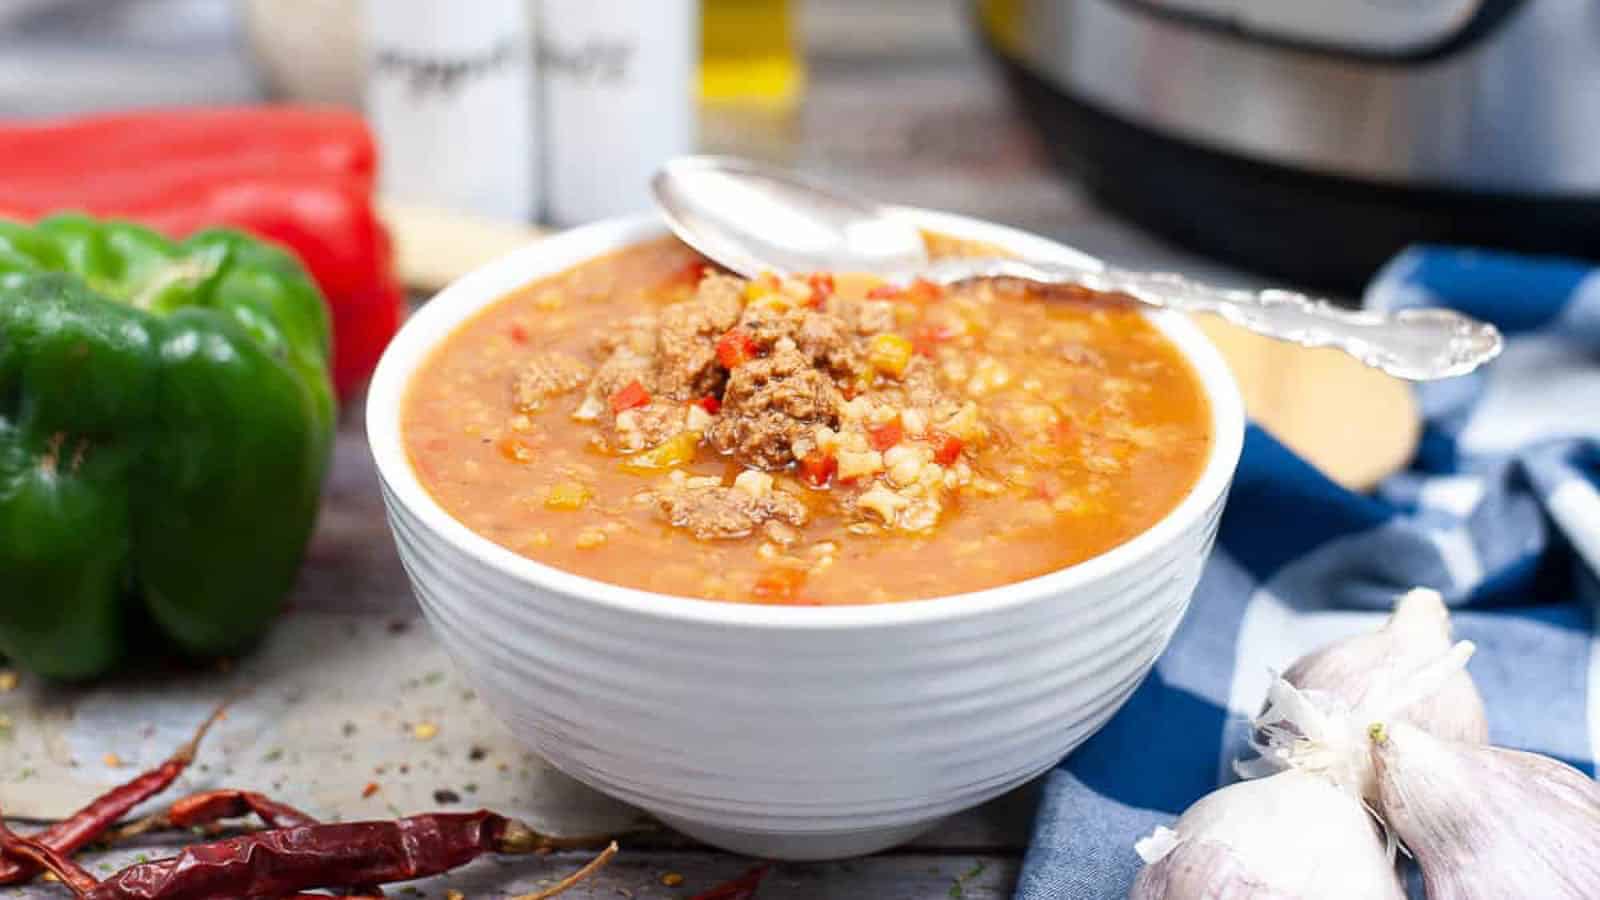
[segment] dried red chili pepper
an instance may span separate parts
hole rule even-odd
[[[160,813],[154,814],[118,830],[109,837],[116,841],[153,831],[201,826],[254,814],[270,828],[287,828],[318,824],[317,819],[292,807],[255,792],[232,789],[222,789],[197,793],[180,799]],[[352,897],[383,897],[382,889],[371,884],[350,888]]]
[[[221,789],[198,793],[179,799],[165,810],[125,826],[114,833],[113,840],[121,840],[154,831],[198,826],[254,814],[271,828],[289,828],[318,823],[316,819],[294,808],[255,792],[230,789]]]
[[[66,819],[29,839],[49,850],[67,856],[95,840],[136,806],[170,786],[192,762],[204,737],[225,712],[226,703],[217,707],[197,728],[188,741],[158,766],[109,791]],[[0,858],[0,884],[12,884],[27,880],[38,872],[38,867],[11,859]]]
[[[397,820],[309,825],[258,832],[189,847],[174,856],[125,868],[98,882],[69,860],[42,851],[35,842],[0,833],[0,842],[6,853],[47,867],[84,900],[223,900],[227,898],[274,898],[331,885],[390,883],[442,874],[487,853],[520,854],[593,845],[593,838],[550,838],[515,820],[482,810],[474,813],[418,815]]]
[[[47,870],[81,896],[99,885],[94,877],[62,853],[34,839],[19,837],[0,821],[0,853],[30,870]]]
[[[688,900],[749,900],[754,897],[769,868],[769,864],[760,864],[736,878],[693,896]]]

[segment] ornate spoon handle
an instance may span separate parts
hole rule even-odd
[[[1214,313],[1228,321],[1262,335],[1307,346],[1336,348],[1373,367],[1405,380],[1424,381],[1466,374],[1498,355],[1504,343],[1496,327],[1441,307],[1403,310],[1392,314],[1342,308],[1327,301],[1284,290],[1253,291],[1209,286],[1172,273],[1150,273],[999,258],[947,258],[903,276],[917,275],[945,285],[980,277],[1009,277],[1045,284],[1073,284],[1099,291],[1125,294],[1145,304],[1179,311]]]

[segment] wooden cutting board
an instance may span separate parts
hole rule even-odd
[[[1414,452],[1420,433],[1419,411],[1409,386],[1332,350],[1306,348],[1263,338],[1208,315],[1195,318],[1228,360],[1239,383],[1249,415],[1269,431],[1340,484],[1363,491],[1405,466]],[[540,238],[543,232],[533,228],[495,223],[451,212],[387,203],[382,208],[394,239],[398,269],[407,286],[432,293],[472,269]]]

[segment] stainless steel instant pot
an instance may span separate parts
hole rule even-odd
[[[1449,241],[1600,257],[1600,3],[1592,0],[973,0],[974,20],[1053,154],[1074,168],[1109,205],[1184,244],[1270,274],[1335,289],[1354,289],[1397,249],[1413,241]]]

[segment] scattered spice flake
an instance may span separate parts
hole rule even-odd
[[[475,794],[478,790],[478,785],[475,783],[468,783],[463,786],[463,792],[470,794]]]
[[[341,729],[342,736],[347,738],[352,737],[357,733],[357,726],[352,722],[347,721],[343,725]]]
[[[401,889],[401,892],[412,897],[422,897],[426,895],[419,889],[413,886],[406,886]]]
[[[412,734],[417,740],[426,741],[433,739],[439,732],[439,726],[430,722],[420,722],[412,727]]]
[[[123,765],[123,761],[116,753],[108,752],[102,757],[102,761],[105,766],[109,768],[119,768]]]
[[[0,670],[0,693],[9,693],[17,688],[19,681],[19,675],[13,670]]]
[[[445,900],[465,900],[465,895],[460,891],[451,889],[446,891],[445,896]]]
[[[396,620],[388,623],[387,628],[388,633],[395,635],[400,635],[406,633],[410,628],[410,623],[402,620]]]
[[[422,684],[430,686],[440,684],[445,680],[446,676],[443,672],[436,671],[426,674],[422,680]]]
[[[480,745],[473,745],[469,748],[468,757],[469,760],[475,762],[482,761],[488,754],[488,750]]]
[[[284,755],[284,750],[281,748],[273,748],[263,755],[261,759],[262,763],[275,763],[281,761]]]
[[[947,895],[952,900],[962,900],[965,896],[965,885],[980,876],[986,870],[986,863],[978,862],[967,872],[953,879]]]
[[[459,794],[452,790],[446,789],[438,789],[433,792],[433,799],[436,804],[443,805],[450,805],[459,803],[461,799]]]
[[[763,863],[752,868],[736,878],[693,896],[690,900],[749,900],[754,897],[769,868],[768,864]]]
[[[676,887],[682,885],[685,879],[682,874],[675,872],[669,872],[662,875],[660,880],[663,885],[669,887]]]
[[[366,784],[361,793],[362,798],[369,798],[378,792],[381,788],[377,782],[370,782]]]

